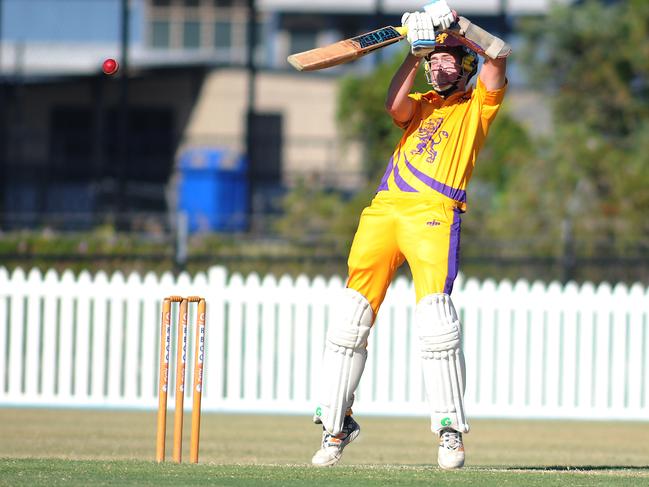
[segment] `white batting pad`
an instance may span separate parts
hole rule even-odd
[[[437,434],[442,428],[449,427],[466,434],[469,430],[464,409],[465,372],[464,358],[461,347],[461,332],[459,320],[449,294],[432,294],[420,299],[416,309],[416,322],[420,341],[422,370],[431,414],[431,430]]]
[[[358,386],[365,364],[367,356],[367,340],[373,321],[373,311],[367,299],[355,290],[347,288],[343,292],[338,304],[331,318],[324,351],[321,372],[321,381],[322,387],[314,420],[322,423],[329,433],[336,435],[342,431],[345,414],[352,405],[355,391]]]

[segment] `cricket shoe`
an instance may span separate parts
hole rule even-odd
[[[344,420],[342,432],[335,436],[323,429],[322,444],[321,448],[315,453],[312,459],[312,465],[320,467],[333,466],[339,462],[342,456],[343,449],[359,435],[360,431],[360,425],[350,416],[346,416]]]
[[[438,465],[443,469],[458,469],[463,467],[465,460],[465,453],[462,438],[462,433],[450,428],[445,428],[440,431],[439,437],[438,460]]]

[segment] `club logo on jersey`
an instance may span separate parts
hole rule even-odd
[[[419,142],[411,152],[414,155],[427,155],[425,161],[433,165],[437,157],[438,153],[436,146],[441,143],[443,139],[447,139],[449,136],[448,132],[439,130],[444,120],[443,118],[435,118],[437,119],[428,120],[419,128],[416,135],[419,139]]]
[[[452,423],[451,419],[448,417],[446,417],[441,420],[441,425],[445,427],[447,427],[451,425]]]

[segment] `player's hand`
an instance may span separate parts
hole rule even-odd
[[[408,12],[403,14],[402,19],[402,26],[407,29],[407,39],[411,46],[411,51],[413,55],[420,57],[425,57],[435,47],[435,31],[431,16],[424,12]]]
[[[456,20],[456,14],[449,6],[445,0],[435,0],[424,6],[424,11],[431,17],[434,27],[438,30],[445,30],[449,28],[452,23]]]

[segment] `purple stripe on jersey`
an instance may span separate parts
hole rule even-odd
[[[448,262],[447,275],[444,288],[444,293],[451,295],[453,287],[454,281],[457,275],[459,267],[460,235],[461,227],[461,210],[456,208],[454,211],[454,218],[450,230],[450,237],[448,257]]]
[[[411,186],[401,177],[399,172],[398,165],[395,164],[394,169],[394,178],[396,186],[403,192],[419,192]]]
[[[436,180],[422,172],[412,165],[404,155],[407,168],[421,181],[434,190],[456,201],[462,202],[466,202],[466,191],[446,185]]]
[[[389,159],[389,163],[380,183],[379,187],[377,188],[377,192],[384,190],[388,190],[388,182],[387,182],[390,175],[393,170],[394,165],[394,161],[393,156]]]

